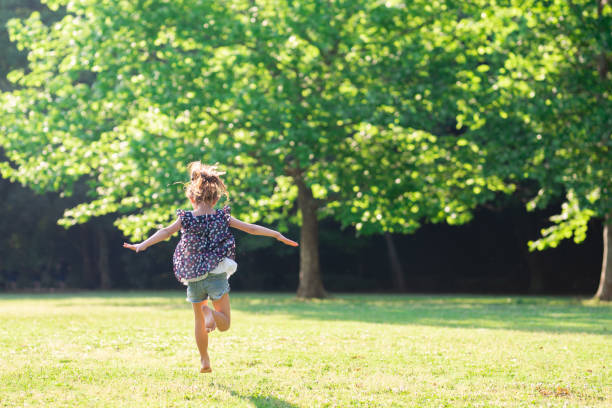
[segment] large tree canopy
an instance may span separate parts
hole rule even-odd
[[[560,214],[551,218],[553,225],[542,231],[542,237],[529,244],[532,249],[555,247],[562,239],[573,238],[578,243],[585,239],[589,220],[595,217],[604,220],[604,252],[601,281],[597,296],[612,301],[612,238],[612,114],[612,48],[612,6],[605,1],[560,1],[541,1],[517,2],[517,6],[496,11],[495,17],[501,29],[492,30],[490,34],[495,40],[482,54],[488,65],[476,83],[470,104],[460,100],[460,121],[470,128],[470,141],[488,150],[486,168],[508,181],[529,179],[537,182],[539,190],[529,203],[527,208],[546,207],[552,198],[565,197]]]
[[[29,50],[29,69],[12,72],[9,77],[19,89],[1,95],[0,141],[9,160],[0,164],[2,175],[42,190],[59,190],[69,195],[77,179],[87,179],[92,200],[67,211],[61,222],[66,226],[108,213],[118,213],[117,226],[136,239],[173,217],[174,210],[185,203],[179,182],[186,180],[185,164],[196,159],[224,164],[235,215],[247,221],[298,222],[302,225],[299,295],[323,296],[318,263],[317,218],[329,216],[364,233],[413,231],[422,219],[455,223],[467,222],[474,206],[493,197],[495,191],[510,191],[499,176],[487,166],[487,145],[462,134],[468,129],[457,123],[475,91],[472,85],[486,73],[485,53],[502,62],[509,57],[499,50],[489,51],[490,33],[497,23],[482,11],[487,2],[456,3],[452,1],[227,1],[46,1],[50,8],[67,5],[67,16],[51,26],[45,26],[36,12],[27,21],[11,20],[10,34],[19,47]],[[470,132],[478,129],[478,115],[470,126]]]

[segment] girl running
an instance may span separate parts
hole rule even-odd
[[[175,250],[173,258],[173,267],[176,278],[187,286],[187,301],[192,302],[195,319],[195,337],[200,356],[202,373],[211,373],[211,369],[208,351],[208,333],[218,328],[221,332],[230,328],[229,276],[235,272],[237,265],[235,261],[235,241],[229,227],[236,228],[253,235],[261,235],[273,237],[290,246],[299,245],[276,231],[257,225],[243,222],[231,216],[228,204],[221,209],[214,208],[222,195],[229,197],[226,187],[220,177],[223,173],[218,172],[216,166],[193,162],[188,167],[191,179],[186,188],[186,194],[193,206],[193,211],[177,210],[178,217],[174,223],[159,230],[145,241],[137,244],[123,243],[125,248],[140,252],[181,230],[181,238]],[[214,310],[208,307],[207,301],[210,297]]]

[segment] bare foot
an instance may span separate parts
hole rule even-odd
[[[210,363],[208,354],[206,354],[206,356],[201,358],[201,368],[200,373],[211,373],[212,371],[211,366],[210,368]]]
[[[205,328],[207,333],[209,333],[215,330],[216,329],[216,325],[215,321],[213,317],[212,311],[208,306],[204,305],[202,308],[205,319]]]

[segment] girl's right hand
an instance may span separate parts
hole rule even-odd
[[[296,247],[298,246],[298,243],[289,239],[285,237],[281,234],[279,233],[276,239],[285,244],[288,245]]]
[[[141,252],[147,249],[146,248],[142,243],[137,244],[133,244],[125,243],[124,241],[123,247],[126,248],[130,249],[136,252]]]

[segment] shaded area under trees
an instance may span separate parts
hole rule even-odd
[[[591,294],[597,286],[601,253],[601,223],[593,222],[593,231],[582,245],[565,241],[556,249],[533,253],[526,251],[526,242],[536,236],[555,209],[527,213],[521,205],[500,210],[478,209],[471,224],[460,226],[426,224],[413,235],[391,234],[396,249],[407,292],[513,293],[550,294]],[[112,226],[112,216],[98,218],[66,230],[56,224],[57,217],[70,202],[53,193],[39,194],[5,180],[0,180],[0,188],[2,221],[0,225],[0,290],[98,289],[106,286],[115,289],[180,289],[171,272],[171,255],[178,237],[159,244],[154,251],[148,251],[137,256],[120,248],[124,237]],[[351,227],[342,231],[337,223],[327,220],[320,223],[320,252],[324,286],[332,292],[399,292],[384,235],[357,237]],[[298,260],[296,252],[274,245],[273,241],[236,232],[239,268],[231,282],[233,290],[278,291],[294,291],[298,285]],[[106,251],[100,249],[102,241],[107,243]]]

